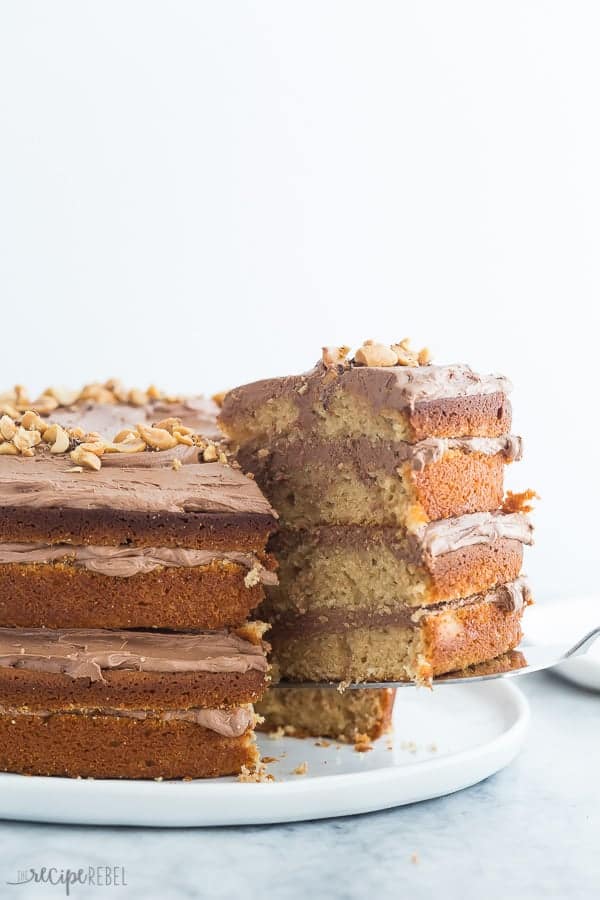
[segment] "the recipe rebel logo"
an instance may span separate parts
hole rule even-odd
[[[10,880],[6,882],[7,885],[16,886],[39,884],[63,887],[66,896],[70,896],[71,889],[76,886],[82,886],[104,888],[118,888],[127,886],[125,867],[121,866],[89,866],[76,869],[52,867],[30,868],[23,870],[18,870],[16,880]]]

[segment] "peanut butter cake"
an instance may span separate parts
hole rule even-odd
[[[0,628],[0,771],[37,775],[125,778],[198,778],[240,773],[242,766],[252,767],[259,761],[253,733],[255,720],[252,704],[266,689],[268,667],[261,638],[262,629],[258,624],[233,632],[225,630],[189,635],[97,630],[60,630]]]
[[[511,434],[510,382],[502,376],[476,374],[466,365],[432,366],[426,349],[417,354],[406,341],[389,346],[366,342],[349,361],[347,348],[325,348],[321,361],[307,374],[266,380],[235,389],[225,396],[219,420],[243,469],[251,472],[281,517],[282,528],[270,545],[280,561],[279,585],[268,590],[263,614],[274,624],[270,639],[282,678],[292,680],[428,680],[434,676],[493,658],[518,644],[522,611],[531,599],[521,573],[523,546],[532,542],[526,504],[503,508],[503,477],[505,465],[521,456],[521,439]]]
[[[276,583],[273,558],[265,552],[266,539],[275,526],[275,514],[254,482],[229,463],[220,446],[199,436],[173,416],[153,427],[140,423],[117,434],[114,440],[87,440],[80,427],[67,430],[28,411],[15,421],[5,414],[0,420],[0,508],[0,625],[25,627],[207,629],[239,626],[263,599],[264,585]]]

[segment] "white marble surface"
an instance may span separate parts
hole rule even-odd
[[[7,888],[19,868],[50,866],[125,865],[127,887],[72,889],[71,897],[176,898],[261,898],[269,895],[279,900],[312,897],[428,900],[439,895],[448,900],[527,898],[592,898],[600,895],[600,695],[577,689],[549,675],[537,675],[521,682],[532,707],[532,728],[525,750],[512,766],[478,786],[443,799],[369,815],[321,822],[247,828],[155,830],[58,826],[0,822],[0,897],[13,899],[64,897],[64,888],[36,885]]]

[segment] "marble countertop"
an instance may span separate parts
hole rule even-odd
[[[600,695],[579,689],[545,673],[520,681],[532,707],[532,726],[525,750],[510,767],[477,786],[445,798],[373,814],[311,823],[216,829],[148,829],[42,825],[0,822],[0,897],[28,900],[65,896],[64,888],[35,885],[7,888],[5,883],[20,869],[33,865],[77,868],[92,865],[125,865],[127,887],[71,889],[71,897],[176,898],[278,898],[401,898],[430,900],[439,894],[445,900],[479,898],[490,900],[556,898],[575,900],[600,896]]]

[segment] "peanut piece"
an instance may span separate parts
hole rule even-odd
[[[365,342],[361,348],[356,352],[354,360],[356,365],[360,365],[376,367],[391,367],[396,365],[398,361],[397,353],[388,346],[371,342]]]
[[[170,449],[177,445],[177,439],[165,429],[147,426],[141,423],[136,426],[140,436],[145,443],[153,449],[160,450]]]
[[[7,441],[0,442],[0,455],[17,455],[19,451],[15,445],[11,442]]]
[[[54,411],[59,405],[57,400],[53,397],[45,393],[32,403],[29,404],[30,408],[41,415],[48,415]]]
[[[131,453],[144,452],[147,448],[146,443],[140,438],[134,435],[133,438],[129,440],[118,442],[105,442],[105,453]]]
[[[113,443],[117,443],[140,438],[137,432],[130,429],[122,429],[113,439]]]
[[[17,429],[15,422],[7,415],[2,415],[0,418],[0,436],[6,441],[11,441],[15,434]]]
[[[216,447],[214,444],[210,444],[203,450],[203,458],[204,462],[213,462],[218,460],[219,455]]]
[[[97,455],[84,449],[83,450],[83,445],[80,445],[70,452],[70,457],[77,466],[82,466],[97,471],[101,469],[101,460]]]
[[[22,427],[28,430],[37,430],[41,432],[46,428],[47,423],[44,422],[37,413],[32,410],[29,410],[24,413],[21,419],[21,423]]]
[[[79,445],[84,452],[88,452],[93,454],[99,457],[103,455],[105,451],[107,442],[101,440],[91,442],[87,441]]]
[[[35,430],[29,431],[20,426],[19,425],[13,438],[13,442],[18,451],[25,455],[29,456],[34,454],[28,452],[41,441],[41,436],[40,432]]]
[[[60,407],[68,407],[74,405],[77,401],[79,396],[79,392],[63,387],[50,387],[45,392],[45,396],[54,398]]]
[[[129,391],[128,400],[129,404],[137,407],[141,407],[147,404],[148,400],[148,395],[144,392],[138,389],[133,389]]]
[[[351,348],[344,346],[338,347],[322,347],[322,362],[327,367],[335,366],[339,364],[344,364],[347,356]]]
[[[64,453],[69,449],[70,441],[68,434],[61,426],[57,425],[55,427],[55,438],[51,446],[50,451],[51,453],[56,454]],[[44,438],[45,440],[45,433]]]
[[[154,427],[163,429],[167,431],[172,435],[175,429],[182,431],[183,427],[182,423],[180,418],[174,417],[169,417],[158,422],[154,423]]]

